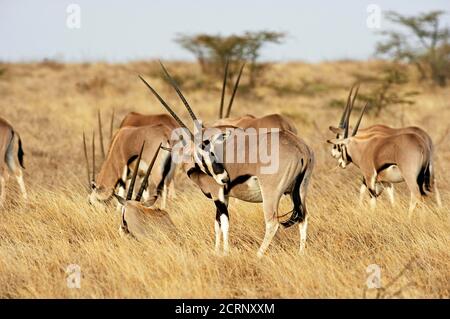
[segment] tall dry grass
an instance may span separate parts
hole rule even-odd
[[[168,210],[179,230],[178,238],[159,237],[139,242],[118,236],[119,217],[113,208],[95,209],[87,204],[86,176],[81,145],[81,134],[96,127],[96,110],[100,109],[106,118],[114,107],[119,117],[132,110],[147,113],[163,112],[138,79],[136,74],[144,74],[181,113],[182,107],[169,87],[156,77],[156,64],[141,62],[120,65],[39,63],[2,65],[6,70],[0,78],[0,115],[9,120],[20,133],[24,142],[26,171],[25,178],[30,194],[29,202],[23,203],[12,180],[8,190],[8,201],[0,213],[0,297],[102,298],[107,297],[251,297],[362,297],[366,286],[368,264],[381,266],[382,284],[386,287],[404,269],[403,275],[385,292],[384,297],[446,298],[450,296],[450,276],[449,169],[450,151],[445,134],[448,128],[450,91],[411,83],[421,93],[403,115],[404,124],[422,126],[438,143],[436,165],[444,207],[439,210],[431,199],[419,206],[411,220],[407,219],[408,192],[403,184],[396,187],[398,203],[392,209],[383,195],[375,212],[357,204],[358,175],[356,168],[336,169],[325,140],[330,137],[328,126],[336,123],[340,110],[328,107],[331,99],[344,99],[356,73],[377,74],[381,62],[334,62],[311,65],[299,63],[273,65],[261,85],[250,95],[237,97],[233,114],[279,112],[290,116],[297,124],[300,134],[315,150],[317,161],[308,198],[310,217],[306,255],[298,255],[298,228],[280,229],[263,260],[256,259],[256,251],[265,232],[261,206],[232,200],[230,206],[230,256],[216,257],[213,252],[214,207],[188,179],[181,175],[177,182],[178,197],[169,204]],[[205,83],[194,64],[168,63],[169,70],[185,80],[186,95],[200,117],[210,121],[216,117],[220,83]],[[71,264],[80,265],[82,276],[80,289],[68,289],[66,267]],[[398,127],[402,117],[395,111],[378,119],[367,117],[363,124],[384,123]],[[321,90],[292,93],[292,89],[306,81],[321,83]],[[286,94],[278,94],[266,84],[274,81],[289,88]],[[283,200],[280,212],[290,211],[289,200]],[[376,297],[376,291],[368,290],[367,297]]]

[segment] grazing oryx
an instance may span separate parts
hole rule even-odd
[[[297,130],[293,122],[287,118],[279,114],[270,114],[258,118],[249,114],[239,117],[233,118],[229,118],[232,105],[234,100],[245,63],[241,67],[238,76],[234,85],[232,93],[225,116],[223,116],[224,100],[227,80],[229,63],[227,62],[225,68],[219,112],[219,120],[218,120],[212,124],[213,127],[230,126],[245,128],[251,127],[256,129],[263,128],[278,128],[282,130],[290,131],[297,135]]]
[[[200,187],[207,197],[213,199],[216,206],[215,237],[215,249],[219,253],[221,233],[223,238],[223,249],[226,254],[229,250],[228,241],[229,218],[228,213],[228,200],[230,196],[245,201],[263,203],[263,208],[266,226],[264,239],[258,251],[258,257],[262,256],[269,245],[279,226],[278,206],[282,194],[290,194],[293,204],[290,219],[281,223],[285,228],[299,222],[300,238],[300,252],[305,248],[307,225],[307,214],[306,201],[307,189],[314,165],[314,156],[312,150],[306,145],[304,141],[291,132],[282,130],[258,132],[248,132],[243,129],[226,127],[200,130],[208,136],[197,141],[199,134],[194,135],[159,95],[144,79],[140,77],[148,88],[180,125],[184,131],[189,133],[190,139],[184,140],[184,153],[188,158],[183,163],[183,167],[187,174]],[[175,82],[161,63],[165,74],[181,99],[198,129],[197,118]],[[262,156],[258,156],[264,148],[270,148],[272,159],[277,164],[269,166]],[[218,153],[223,150],[222,158]],[[235,140],[242,141],[235,144]],[[252,159],[253,154],[257,157]]]
[[[139,167],[140,176],[143,176],[146,168],[155,151],[161,142],[166,147],[170,147],[170,141],[172,129],[164,125],[159,125],[136,127],[122,127],[114,136],[105,159],[101,167],[99,174],[95,177],[95,143],[92,144],[93,166],[92,181],[88,170],[88,177],[91,181],[91,187],[92,191],[89,197],[89,203],[105,202],[111,199],[115,190],[119,185],[120,193],[124,193],[126,189],[126,182],[135,165],[131,165],[136,159],[143,141],[148,141],[146,149]],[[173,176],[175,166],[171,159],[170,152],[167,155],[159,158],[156,163],[157,171],[152,175],[145,195],[155,202],[162,193],[161,208],[165,209],[168,188]],[[85,140],[83,135],[86,162],[89,167]]]
[[[154,203],[150,202],[141,202],[144,191],[147,186],[150,175],[161,147],[161,143],[158,147],[148,167],[138,192],[134,200],[132,198],[138,170],[137,167],[139,167],[144,147],[144,142],[139,153],[126,198],[116,194],[114,195],[122,206],[121,215],[121,224],[119,228],[119,234],[128,234],[138,239],[151,235],[154,231],[150,233],[149,226],[156,226],[158,231],[174,231],[176,228],[169,215],[166,211],[155,208],[149,208]]]
[[[430,174],[430,185],[434,186],[435,195],[438,206],[441,206],[441,202],[440,195],[435,182],[433,159],[433,143],[431,137],[421,128],[413,126],[401,128],[394,128],[384,125],[377,124],[364,128],[359,129],[357,133],[358,137],[379,135],[377,136],[384,136],[395,135],[403,133],[409,133],[418,135],[426,144],[430,153],[430,162],[429,166]],[[336,138],[339,139],[343,136],[346,124],[348,123],[347,115],[351,107],[352,109],[358,93],[359,86],[357,86],[353,99],[352,94],[354,87],[351,88],[347,101],[347,103],[340,120],[338,127],[329,126],[331,131],[336,134]],[[394,184],[387,181],[382,182],[377,182],[376,185],[377,197],[381,194],[385,188],[388,193],[389,199],[391,204],[394,205]],[[341,156],[342,151],[339,145],[333,143],[331,154],[334,158],[339,159]],[[367,189],[367,187],[363,179],[360,189],[360,196],[359,200],[361,204]]]
[[[341,155],[338,161],[340,167],[344,168],[350,163],[355,164],[360,170],[363,176],[371,197],[371,206],[373,210],[376,205],[376,198],[379,194],[377,188],[377,182],[399,183],[405,181],[411,193],[409,212],[410,217],[421,197],[432,191],[433,177],[430,167],[431,163],[431,152],[429,147],[423,138],[416,134],[412,133],[400,133],[392,135],[372,134],[368,134],[361,136],[357,135],[358,130],[362,117],[367,107],[367,103],[363,109],[351,136],[348,135],[349,131],[349,120],[352,108],[351,105],[346,115],[344,135],[341,137],[327,141],[339,147]]]
[[[0,195],[0,207],[3,206],[6,196],[6,183],[9,177],[9,172],[15,175],[24,199],[27,200],[27,194],[23,178],[23,173],[21,168],[24,168],[23,161],[24,152],[23,151],[21,139],[19,135],[7,121],[0,117],[0,151],[1,161],[0,182],[1,186]],[[15,155],[15,149],[17,143],[17,158]]]

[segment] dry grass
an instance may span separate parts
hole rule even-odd
[[[315,150],[317,162],[308,199],[310,218],[309,236],[306,255],[298,256],[298,228],[279,231],[263,260],[256,259],[256,251],[263,237],[264,224],[260,205],[231,201],[231,255],[219,258],[213,254],[214,207],[183,175],[177,183],[179,196],[169,205],[169,211],[180,231],[179,238],[139,242],[118,236],[119,217],[113,209],[97,210],[87,205],[81,138],[83,130],[90,131],[95,125],[97,108],[109,116],[113,106],[120,117],[130,110],[145,112],[162,112],[161,108],[137,79],[138,72],[146,75],[181,112],[181,105],[167,86],[155,77],[155,63],[140,62],[123,65],[91,64],[78,65],[51,64],[2,64],[3,73],[0,77],[0,115],[11,121],[24,140],[26,172],[25,178],[30,192],[30,202],[24,203],[15,195],[16,187],[12,182],[6,206],[0,212],[0,297],[114,297],[289,297],[362,297],[367,276],[366,266],[377,263],[382,269],[382,283],[385,287],[413,259],[411,265],[386,293],[386,297],[445,298],[450,297],[450,230],[449,215],[450,185],[448,181],[450,166],[449,138],[444,138],[450,116],[450,91],[415,85],[420,92],[415,105],[404,115],[406,124],[424,127],[439,144],[437,151],[437,171],[444,207],[439,210],[430,199],[418,209],[411,220],[406,219],[406,209],[409,198],[404,186],[397,187],[398,206],[391,209],[384,196],[374,213],[357,204],[358,177],[355,169],[335,170],[325,140],[329,136],[327,127],[336,122],[339,110],[328,107],[332,98],[344,99],[355,73],[377,74],[380,62],[337,62],[312,65],[296,63],[273,65],[264,83],[276,80],[292,89],[303,80],[320,83],[329,88],[313,94],[276,94],[266,86],[259,87],[250,97],[237,96],[235,114],[281,112],[296,120],[300,133]],[[191,64],[169,63],[169,69],[179,77],[189,76],[186,95],[201,117],[210,121],[216,117],[220,83],[210,84],[208,90],[197,89],[189,80],[198,81],[198,68]],[[81,289],[67,289],[65,269],[70,263],[82,266]],[[377,122],[398,126],[402,117],[398,115],[365,119],[365,125]],[[279,211],[288,211],[291,205],[284,200]],[[366,296],[375,297],[375,291],[368,291]]]

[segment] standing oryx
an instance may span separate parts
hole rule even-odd
[[[24,152],[23,151],[21,139],[19,135],[7,121],[0,117],[0,154],[1,158],[0,167],[0,182],[1,186],[0,195],[0,207],[3,206],[6,196],[6,183],[9,177],[9,173],[14,174],[18,183],[24,199],[27,200],[27,194],[23,178],[23,173],[21,167],[24,168],[23,161]],[[15,149],[17,152],[17,158],[16,156]],[[16,148],[16,143],[17,145],[17,151]]]
[[[214,127],[227,126],[231,126],[243,128],[247,128],[251,127],[256,129],[263,128],[278,128],[282,130],[290,131],[297,135],[297,130],[293,122],[280,114],[270,114],[258,118],[250,114],[245,115],[240,117],[232,118],[229,117],[233,103],[245,63],[241,67],[238,76],[234,85],[232,93],[225,116],[223,116],[224,103],[228,72],[229,63],[227,62],[225,68],[224,78],[223,82],[219,112],[219,119],[211,125]]]
[[[391,135],[375,133],[362,135],[357,135],[358,129],[367,105],[367,103],[363,109],[350,137],[349,134],[349,120],[353,105],[350,106],[345,116],[344,136],[327,141],[338,147],[340,154],[338,161],[340,167],[344,168],[350,163],[355,164],[360,170],[363,176],[371,197],[371,205],[374,209],[376,205],[376,197],[380,194],[376,183],[397,183],[405,181],[411,193],[411,197],[409,211],[410,216],[420,199],[425,195],[432,190],[434,178],[431,167],[432,163],[431,157],[432,153],[430,148],[426,141],[419,135],[414,133],[401,133]]]
[[[413,126],[401,128],[394,128],[384,125],[377,124],[364,128],[359,129],[357,133],[357,137],[370,136],[384,136],[395,135],[403,133],[409,133],[418,135],[424,142],[427,145],[430,156],[429,175],[431,179],[430,182],[430,187],[434,189],[438,206],[441,206],[441,199],[435,181],[433,159],[433,143],[431,137],[421,128]],[[344,131],[349,119],[348,115],[356,99],[359,88],[359,84],[352,99],[352,94],[354,87],[351,88],[347,101],[347,103],[340,120],[338,127],[329,126],[331,131],[336,134],[336,138],[339,139],[343,137]],[[378,196],[382,193],[384,188],[387,190],[389,197],[390,203],[394,205],[394,188],[393,183],[386,181],[376,183],[376,191]],[[340,146],[336,144],[332,145],[331,155],[338,160],[341,156],[342,150]],[[367,186],[363,180],[360,189],[360,203],[362,203],[363,197],[367,190]]]
[[[140,164],[145,144],[144,142],[139,153],[126,198],[116,194],[114,195],[122,206],[121,213],[121,224],[119,228],[119,234],[129,234],[138,239],[150,235],[148,227],[155,223],[159,231],[176,230],[176,228],[167,212],[156,208],[151,208],[153,202],[141,202],[144,191],[147,186],[150,175],[161,147],[161,143],[158,147],[147,169],[138,192],[136,195],[134,200],[132,200],[138,169],[135,169],[140,166]],[[167,229],[160,229],[165,227]]]
[[[201,137],[197,142],[199,134],[194,135],[159,95],[141,76],[140,78],[166,109],[177,121],[183,129],[189,133],[190,139],[183,140],[184,146],[183,151],[187,158],[183,163],[183,167],[187,173],[197,184],[207,196],[213,199],[216,206],[215,239],[216,252],[220,251],[220,236],[222,232],[224,253],[229,251],[228,240],[229,219],[228,214],[228,200],[230,196],[249,202],[262,202],[266,226],[264,239],[258,251],[258,257],[262,256],[269,245],[279,226],[278,206],[282,194],[290,194],[293,205],[292,213],[288,221],[281,223],[287,227],[299,222],[300,237],[300,251],[303,251],[306,241],[307,219],[306,198],[308,186],[314,165],[314,156],[312,151],[301,139],[291,132],[278,129],[270,132],[266,129],[262,132],[247,132],[243,129],[226,127],[199,130],[202,134],[206,134],[206,138]],[[175,82],[161,63],[165,73],[189,112],[197,128],[197,119]],[[271,161],[276,161],[276,167],[268,167],[267,162],[261,157],[261,150],[271,149]],[[222,150],[223,157],[219,155]]]
[[[101,167],[99,174],[95,177],[95,143],[92,144],[93,165],[91,185],[92,191],[89,197],[91,203],[107,201],[111,199],[116,188],[120,187],[120,193],[124,193],[126,189],[126,182],[134,167],[133,163],[136,159],[143,141],[147,141],[147,146],[143,155],[143,159],[140,163],[139,170],[143,176],[149,162],[161,142],[164,147],[169,147],[172,129],[159,123],[158,125],[137,127],[122,127],[114,136],[106,156],[106,158]],[[162,193],[162,200],[161,207],[165,209],[168,187],[173,177],[174,165],[169,152],[165,156],[159,157],[156,163],[157,170],[151,177],[151,183],[149,183],[146,196],[150,198],[154,202]],[[87,153],[85,139],[84,146],[86,160],[87,162]],[[89,172],[88,167],[88,177],[91,179]]]

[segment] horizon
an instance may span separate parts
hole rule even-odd
[[[161,59],[175,61],[196,61],[194,56],[173,41],[178,33],[190,34],[203,33],[228,35],[251,31],[267,30],[287,33],[286,39],[281,45],[269,44],[263,47],[260,61],[271,62],[300,62],[311,63],[346,60],[355,61],[374,59],[375,43],[383,38],[376,33],[392,27],[381,15],[378,28],[368,26],[367,19],[372,12],[369,7],[374,2],[352,0],[345,3],[329,3],[322,1],[315,3],[279,1],[275,8],[269,0],[260,1],[256,10],[252,1],[240,3],[236,0],[230,0],[227,7],[218,7],[215,1],[200,0],[194,3],[185,3],[179,0],[165,2],[157,0],[150,2],[134,1],[132,6],[123,2],[113,1],[98,1],[94,3],[82,0],[76,2],[80,10],[80,26],[73,28],[68,26],[68,16],[74,12],[69,10],[70,0],[54,3],[49,0],[37,2],[28,0],[19,2],[4,2],[0,4],[0,36],[5,44],[0,47],[0,62],[37,62],[45,60],[72,63],[96,62],[121,63]],[[450,25],[450,5],[447,1],[439,0],[417,3],[411,3],[404,0],[393,3],[384,0],[374,3],[381,12],[393,10],[405,15],[412,15],[433,10],[443,10],[447,12],[441,20],[443,25]],[[153,41],[143,41],[146,37]]]

